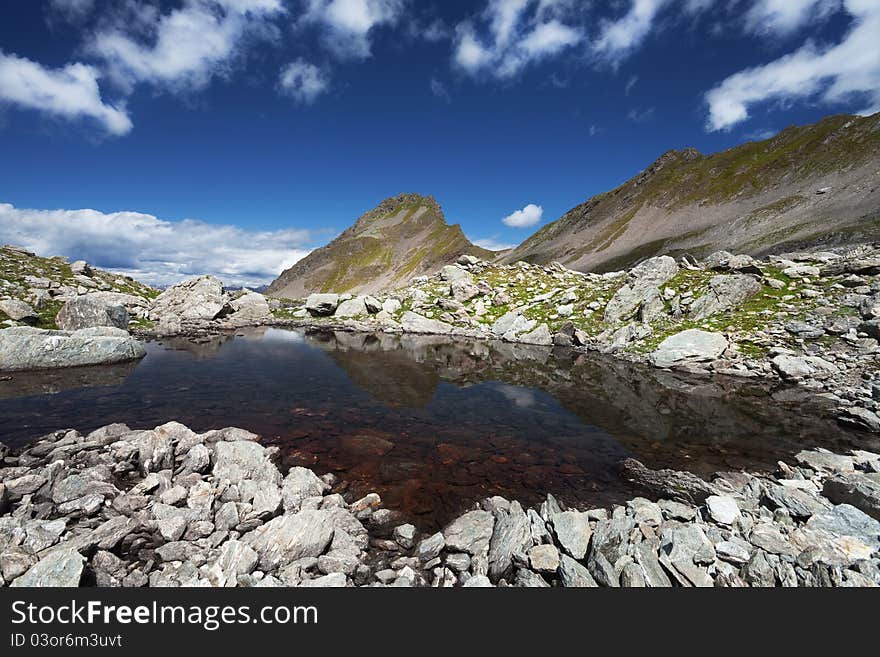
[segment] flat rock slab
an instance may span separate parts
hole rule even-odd
[[[729,343],[723,335],[696,329],[689,329],[668,337],[662,341],[651,357],[653,364],[658,367],[670,367],[680,364],[711,361],[720,357],[728,347]]]
[[[42,330],[30,327],[14,327],[0,331],[0,371],[24,371],[116,363],[136,360],[146,355],[145,346],[122,329],[108,327],[89,328],[71,332]]]

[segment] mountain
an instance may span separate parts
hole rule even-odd
[[[447,224],[440,206],[432,197],[415,194],[403,194],[385,200],[374,209],[361,216],[355,224],[325,246],[314,251],[281,274],[268,288],[267,294],[278,297],[298,298],[314,292],[369,293],[402,286],[415,276],[432,273],[466,253],[485,259],[493,259],[497,254],[474,245],[466,238],[459,225]]]
[[[595,196],[544,227],[518,247],[500,258],[502,262],[526,261],[541,265],[556,260],[573,269],[607,271],[626,267],[652,255],[689,253],[699,257],[719,249],[755,255],[825,243],[842,243],[880,237],[880,113],[865,118],[843,115],[828,117],[812,125],[788,128],[768,140],[747,143],[712,155],[704,155],[692,148],[667,152],[643,172],[612,191]]]

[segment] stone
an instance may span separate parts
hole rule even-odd
[[[742,274],[722,275],[714,277],[709,281],[709,289],[706,294],[696,299],[690,309],[690,315],[696,320],[703,320],[714,315],[737,307],[761,290],[761,285],[754,277]]]
[[[548,545],[544,544],[534,546],[528,550],[528,554],[529,564],[531,569],[540,573],[554,573],[558,570],[560,563],[560,554],[557,548],[553,545]]]
[[[298,586],[305,588],[340,588],[348,586],[348,579],[344,573],[332,573],[315,579],[302,581]]]
[[[264,295],[252,291],[248,291],[229,302],[230,313],[223,316],[224,322],[228,325],[234,327],[257,325],[272,320],[272,315],[268,300]]]
[[[622,475],[628,480],[637,484],[663,498],[668,498],[692,504],[702,504],[708,496],[716,492],[707,483],[692,473],[667,469],[652,470],[646,467],[636,459],[627,458],[621,464]]]
[[[605,321],[613,324],[633,318],[641,305],[651,291],[661,287],[677,273],[679,268],[674,259],[668,256],[660,256],[646,260],[630,270],[625,283],[615,294],[606,306],[604,317]]]
[[[14,580],[10,586],[17,587],[48,588],[53,587],[78,587],[82,575],[84,559],[76,550],[69,549],[54,551],[41,559],[24,574]]]
[[[717,523],[725,525],[732,525],[741,515],[739,507],[735,499],[729,496],[723,496],[713,495],[706,498],[706,504],[711,518]]]
[[[405,311],[401,317],[400,324],[404,332],[420,334],[432,334],[441,335],[453,333],[455,329],[453,326],[445,322],[428,318],[411,311]]]
[[[837,475],[828,479],[824,483],[822,494],[834,504],[848,504],[867,514],[876,520],[880,520],[880,481],[861,474],[852,474],[850,475]]]
[[[489,546],[488,558],[489,566],[489,577],[496,581],[510,572],[515,555],[524,554],[531,544],[530,520],[518,502],[512,502],[508,510],[498,510]]]
[[[447,265],[442,268],[440,272],[440,278],[451,283],[456,281],[471,280],[472,278],[470,273],[458,266],[454,265]]]
[[[207,570],[207,577],[212,584],[217,587],[234,587],[238,585],[239,578],[250,574],[255,568],[259,559],[257,552],[244,542],[237,540],[229,540],[223,544],[219,557]]]
[[[0,330],[0,371],[13,371],[36,370],[117,363],[140,359],[147,354],[144,345],[121,329],[106,327],[90,328],[72,332],[43,330],[30,327],[14,327]]]
[[[438,532],[423,540],[418,544],[417,553],[418,558],[423,562],[428,562],[438,557],[446,545],[445,539],[442,532]]]
[[[333,538],[334,528],[331,522],[330,510],[303,510],[296,514],[280,516],[244,535],[241,539],[259,553],[261,567],[266,570],[274,570],[302,557],[318,557],[325,551]]]
[[[528,569],[524,568],[517,569],[517,571],[514,583],[515,587],[528,588],[549,588],[550,586],[544,578]]]
[[[180,540],[186,530],[188,523],[187,519],[182,515],[171,516],[158,521],[157,524],[159,532],[165,540],[170,542]]]
[[[150,319],[160,322],[169,319],[176,321],[209,321],[213,320],[229,309],[229,300],[220,280],[212,276],[200,276],[177,284],[167,289],[150,304],[148,315]]]
[[[622,567],[619,577],[619,586],[622,588],[642,588],[647,587],[647,582],[642,568],[634,562],[628,562]]]
[[[880,522],[855,507],[848,504],[838,504],[830,510],[815,515],[806,522],[808,528],[825,530],[835,536],[851,536],[861,541],[872,548],[875,552],[880,550]]]
[[[294,512],[299,510],[304,500],[311,497],[321,497],[330,487],[320,479],[310,470],[297,466],[291,468],[283,481],[281,492],[282,499],[285,511]]]
[[[350,299],[340,302],[333,316],[341,318],[349,318],[366,315],[368,311],[363,297],[355,297],[354,299]]]
[[[389,298],[383,301],[381,309],[386,313],[393,314],[397,312],[401,307],[401,302],[397,299],[393,298]]]
[[[681,525],[675,524],[663,528],[661,535],[661,551],[673,565],[682,562],[686,564],[710,564],[714,562],[716,557],[715,548],[700,526],[693,524]]]
[[[809,356],[794,356],[781,354],[774,357],[771,361],[772,367],[782,378],[797,381],[807,378],[825,379],[839,372],[837,366],[819,357]]]
[[[651,361],[657,367],[666,368],[678,365],[710,361],[717,359],[726,351],[729,345],[727,340],[723,335],[698,329],[687,329],[664,339],[651,355]]]
[[[631,517],[624,515],[619,516],[597,522],[592,536],[592,550],[601,552],[611,564],[617,563],[619,559],[628,553],[630,537],[636,527],[635,522]]]
[[[838,418],[840,422],[851,425],[864,430],[880,433],[880,416],[876,413],[865,408],[859,407],[851,407],[843,410],[841,414]]]
[[[66,302],[56,316],[56,323],[59,329],[69,331],[75,331],[86,328],[99,327],[114,327],[120,329],[127,330],[129,322],[129,314],[127,308],[121,303],[107,299],[100,293],[74,297]]]
[[[541,323],[534,329],[526,333],[520,334],[517,341],[527,344],[543,346],[549,346],[553,344],[553,337],[547,324]]]
[[[379,300],[372,296],[366,294],[363,298],[365,307],[368,313],[373,314],[377,314],[383,310],[383,304]]]
[[[35,321],[39,318],[38,314],[31,305],[16,299],[4,299],[0,301],[0,313],[4,314],[10,319],[16,321],[24,321],[26,322]]]
[[[226,480],[233,484],[238,484],[245,480],[269,483],[276,486],[281,485],[281,475],[277,468],[270,459],[266,448],[258,443],[250,441],[236,441],[230,442],[222,441],[216,443],[214,447],[214,462],[212,473],[215,479],[219,481]]]
[[[394,528],[393,535],[394,539],[397,544],[404,549],[411,549],[415,544],[415,538],[417,534],[417,531],[415,526],[411,524],[404,524]]]
[[[722,541],[715,544],[715,550],[718,558],[731,563],[740,565],[747,563],[751,558],[749,549],[739,541],[735,542],[731,541]]]
[[[488,549],[490,540],[492,536],[495,520],[491,513],[481,510],[474,510],[464,514],[450,523],[442,532],[447,549],[456,551],[465,552],[473,556],[485,553]]]
[[[531,331],[538,323],[534,320],[528,319],[523,315],[521,310],[510,310],[494,322],[490,328],[491,333],[498,337],[508,336],[513,337],[519,334]]]
[[[563,550],[577,560],[583,559],[587,551],[592,533],[588,514],[574,510],[570,510],[552,515],[551,522],[557,540]]]
[[[772,506],[785,509],[793,518],[808,518],[816,513],[824,512],[828,507],[827,503],[823,504],[819,499],[802,490],[788,486],[768,484],[766,491],[766,497]]]
[[[489,588],[494,586],[489,578],[485,575],[477,575],[470,578],[462,587],[472,588],[476,587]]]
[[[566,554],[562,554],[558,574],[563,587],[598,587],[597,583],[586,567]]]
[[[305,307],[308,313],[314,316],[326,316],[333,315],[337,308],[340,302],[339,295],[330,293],[322,294],[316,293],[308,296]]]

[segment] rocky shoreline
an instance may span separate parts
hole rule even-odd
[[[496,497],[483,500],[435,534],[422,534],[372,493],[356,500],[345,497],[345,484],[329,473],[322,476],[298,466],[283,474],[278,465],[278,448],[261,446],[256,435],[235,427],[198,434],[174,421],[146,432],[112,424],[85,435],[63,430],[42,438],[15,454],[0,445],[0,584],[7,586],[386,586],[655,587],[678,586],[880,586],[880,455],[862,451],[840,456],[820,449],[800,452],[791,464],[780,463],[775,474],[719,473],[710,483],[688,473],[648,469],[632,459],[621,464],[621,474],[644,488],[645,495],[609,509],[572,510],[549,494],[541,507],[525,509],[519,502]]]

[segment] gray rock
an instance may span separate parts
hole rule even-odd
[[[736,520],[742,516],[738,505],[735,499],[729,496],[723,496],[713,495],[706,498],[706,504],[710,515],[715,522],[725,525],[731,525]]]
[[[507,511],[499,510],[496,519],[489,546],[488,558],[489,566],[489,575],[492,580],[496,580],[506,575],[512,567],[514,555],[523,554],[532,545],[529,519],[518,502],[513,502]]]
[[[417,531],[415,526],[411,524],[404,524],[394,528],[393,535],[394,539],[397,544],[404,549],[411,549],[415,544],[415,538],[417,534]]]
[[[229,299],[223,289],[222,281],[212,276],[200,276],[177,284],[167,289],[152,302],[147,313],[150,319],[161,322],[171,319],[178,321],[212,321],[228,309]]]
[[[682,364],[711,361],[720,357],[728,347],[728,341],[723,335],[696,329],[688,329],[664,339],[650,357],[656,367],[671,367]]]
[[[114,327],[120,329],[127,330],[129,322],[129,314],[127,309],[123,304],[106,298],[100,293],[77,296],[67,301],[56,316],[56,323],[60,330],[75,331],[86,328],[99,327]]]
[[[349,318],[368,314],[368,312],[364,297],[354,297],[356,298],[343,301],[338,305],[334,314],[335,317],[345,318]]]
[[[678,266],[673,258],[666,256],[660,256],[646,260],[635,267],[628,273],[626,282],[615,294],[606,306],[604,317],[605,321],[612,324],[631,319],[653,289],[659,288],[675,275],[678,271]]]
[[[870,516],[876,520],[880,520],[880,481],[861,474],[853,474],[849,475],[837,475],[826,480],[823,489],[823,495],[835,504],[849,504]]]
[[[266,570],[274,570],[302,557],[319,557],[326,549],[334,536],[334,528],[331,521],[330,510],[304,510],[294,515],[280,516],[246,534],[242,539],[259,554],[261,567]]]
[[[588,514],[574,510],[571,510],[551,515],[551,521],[556,538],[563,549],[575,559],[579,560],[585,557],[589,544],[592,532],[589,522]]]
[[[28,304],[22,301],[15,299],[4,299],[0,301],[0,312],[4,313],[8,318],[17,321],[34,321],[38,319],[38,313]]]
[[[237,298],[230,301],[229,306],[231,313],[223,317],[225,324],[234,327],[257,325],[272,320],[272,314],[268,301],[264,295],[248,291]]]
[[[731,563],[740,565],[748,562],[751,558],[749,549],[739,541],[721,541],[715,545],[715,550],[718,558]]]
[[[718,313],[737,307],[761,290],[761,284],[751,276],[740,274],[734,275],[722,275],[714,277],[709,281],[709,289],[707,293],[697,299],[691,306],[690,313],[695,320],[703,320]]]
[[[328,316],[333,314],[336,310],[339,304],[339,295],[330,293],[322,294],[317,293],[309,295],[307,299],[305,307],[306,311],[313,316]]]
[[[517,571],[514,583],[515,587],[528,588],[549,588],[550,586],[544,578],[528,569],[524,568],[517,569]]]
[[[560,581],[564,587],[598,587],[598,585],[588,570],[584,566],[567,555],[563,554],[560,561],[559,572]]]
[[[214,449],[214,463],[212,472],[215,479],[219,481],[226,480],[233,484],[239,484],[246,479],[258,482],[266,482],[276,486],[281,485],[281,475],[277,468],[270,459],[266,448],[258,443],[250,441],[238,441],[228,442],[222,441],[216,443]]]
[[[299,510],[304,500],[311,497],[320,497],[329,489],[328,485],[320,479],[310,470],[296,466],[291,468],[284,479],[281,494],[285,511],[290,512],[295,512]]]
[[[587,566],[588,570],[598,584],[604,587],[619,587],[619,583],[618,576],[613,566],[600,550],[595,549],[590,552],[587,562]]]
[[[876,413],[865,408],[856,406],[844,409],[838,419],[845,424],[849,424],[858,428],[878,433],[880,433],[880,417]]]
[[[257,552],[248,545],[239,540],[230,540],[223,544],[219,556],[215,562],[206,569],[206,575],[209,581],[216,587],[234,587],[238,585],[239,578],[250,574],[255,568],[259,559]]]
[[[640,566],[634,562],[629,562],[622,567],[619,577],[619,585],[623,588],[640,588],[647,587],[647,583],[644,572]]]
[[[485,575],[477,575],[471,578],[462,586],[470,588],[477,587],[485,588],[489,588],[494,586],[489,578]]]
[[[497,337],[509,336],[514,337],[521,333],[525,333],[534,329],[537,324],[535,320],[528,319],[523,315],[522,310],[511,310],[504,314],[491,325],[490,330]]]
[[[554,573],[558,570],[560,563],[560,554],[558,550],[554,545],[543,544],[534,546],[527,551],[528,558],[531,569],[540,573]]]
[[[771,361],[772,366],[783,378],[796,381],[806,378],[825,379],[839,372],[837,366],[819,357],[811,356],[794,356],[781,354],[774,357]]]
[[[447,265],[442,268],[440,272],[440,277],[442,280],[450,282],[466,280],[471,280],[472,278],[470,273],[458,266],[454,265]]]
[[[445,322],[428,318],[411,311],[405,311],[400,320],[401,328],[406,332],[420,334],[433,334],[440,335],[452,333],[455,330],[453,326]]]
[[[768,484],[766,488],[766,498],[773,506],[786,509],[793,518],[808,518],[816,513],[820,513],[828,509],[827,503],[823,503],[817,498],[802,490],[786,486]]]
[[[630,542],[630,537],[636,526],[633,518],[626,516],[619,516],[597,522],[592,537],[592,550],[601,551],[608,561],[613,564],[629,552]]]
[[[716,555],[715,548],[700,526],[693,524],[671,524],[665,527],[661,533],[661,551],[673,565],[682,562],[689,564],[711,564],[715,561]]]
[[[655,588],[662,588],[671,587],[672,584],[662,566],[655,551],[650,544],[644,542],[636,546],[634,558],[641,568],[645,576],[645,580],[648,587]]]
[[[438,557],[446,545],[445,539],[442,532],[437,532],[431,536],[422,540],[419,544],[417,550],[417,557],[423,562],[428,562]]]
[[[481,510],[475,510],[466,513],[453,521],[443,531],[446,547],[451,550],[463,552],[473,555],[484,554],[488,549],[493,532],[495,520],[491,513]]]
[[[549,346],[553,344],[553,337],[547,324],[543,323],[527,333],[520,334],[517,341],[527,344],[543,346]]]
[[[807,524],[808,528],[825,530],[836,536],[851,536],[870,546],[876,551],[880,550],[880,522],[855,507],[848,504],[839,504],[828,511],[815,515],[808,520]]]
[[[32,587],[36,588],[59,587],[78,587],[82,574],[84,559],[76,550],[67,549],[54,551],[40,560],[23,575],[14,580],[10,586],[15,587]]]
[[[298,586],[305,588],[340,588],[348,586],[348,579],[344,573],[332,573],[315,579],[302,581]]]
[[[43,330],[30,327],[14,327],[0,331],[0,371],[11,371],[34,370],[118,363],[142,358],[146,353],[145,346],[121,329],[106,327],[85,329],[73,332]]]

